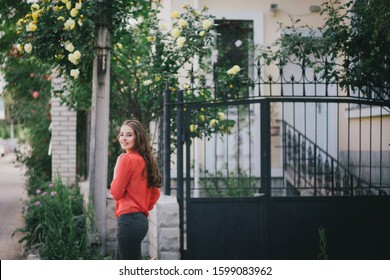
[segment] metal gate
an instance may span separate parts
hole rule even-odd
[[[301,81],[271,80],[266,81],[259,79],[255,90],[245,97],[226,100],[217,99],[206,102],[183,101],[183,91],[165,92],[164,130],[165,134],[165,162],[175,161],[176,171],[173,187],[165,190],[167,195],[175,191],[180,205],[181,235],[181,253],[183,259],[313,259],[322,258],[345,259],[388,259],[390,250],[390,220],[387,215],[390,211],[390,154],[386,127],[390,124],[387,101],[365,98],[359,92],[346,95],[340,93],[336,84],[303,77]],[[224,118],[234,121],[234,128],[228,133],[220,131],[197,140],[192,136],[196,127],[192,125],[194,113],[209,108],[224,108]],[[171,130],[176,134],[176,161],[171,158],[170,146]],[[164,184],[171,186],[170,164],[164,166]],[[270,90],[265,94],[266,87],[277,87],[280,91]],[[172,96],[177,96],[177,100],[172,101]]]

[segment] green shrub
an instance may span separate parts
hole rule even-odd
[[[82,259],[89,258],[90,254],[88,246],[88,236],[91,214],[91,209],[87,209],[84,205],[83,197],[77,185],[64,185],[59,178],[53,183],[46,183],[39,188],[35,189],[35,194],[31,194],[24,210],[25,227],[17,230],[25,234],[18,242],[23,243],[26,251],[35,250],[41,259]]]
[[[256,193],[258,188],[257,186],[258,178],[249,176],[244,172],[240,170],[237,172],[229,172],[228,176],[219,170],[216,174],[212,174],[206,170],[205,173],[206,176],[200,179],[200,185],[202,189],[204,189],[206,196],[211,197],[240,197],[251,196]]]

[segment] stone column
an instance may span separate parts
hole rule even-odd
[[[110,1],[102,0],[98,0],[96,3],[99,14],[99,20],[96,24],[95,55],[93,65],[92,100],[91,109],[90,153],[89,158],[89,171],[90,193],[92,200],[95,213],[95,225],[98,231],[100,244],[101,244],[100,253],[104,255],[106,252],[106,220],[107,194],[108,149],[109,127],[109,113],[110,91],[110,48],[111,40],[107,12],[111,5]]]
[[[151,259],[168,260],[180,260],[180,242],[179,219],[179,206],[175,196],[168,196],[162,195],[148,217],[149,223],[149,229],[148,234],[142,242],[142,254],[151,258]],[[116,241],[116,219],[114,214],[115,202],[109,193],[107,193],[108,197],[107,212],[107,224],[106,249],[107,254],[114,256]]]
[[[167,260],[176,260],[180,259],[180,241],[179,218],[179,206],[175,196],[168,196],[162,195],[153,209],[150,213],[149,220],[149,254],[152,259]]]
[[[105,246],[107,255],[111,255],[113,257],[115,256],[116,238],[117,218],[116,220],[115,213],[115,201],[109,192],[108,190],[107,192],[107,198],[106,219],[106,237],[105,242],[106,242]]]

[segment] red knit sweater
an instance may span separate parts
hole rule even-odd
[[[160,195],[159,189],[154,187],[150,188],[147,187],[147,179],[142,177],[142,173],[145,166],[145,161],[137,152],[131,152],[122,156],[119,161],[115,178],[111,183],[110,191],[113,197],[116,201],[115,215],[118,217],[123,214],[137,212],[141,212],[148,216],[150,211],[154,206]]]

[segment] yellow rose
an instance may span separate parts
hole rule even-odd
[[[152,84],[154,82],[150,79],[146,80],[143,82],[144,87],[145,86],[148,86]]]
[[[18,20],[17,25],[21,26],[23,24],[24,20],[23,18],[22,18]]]
[[[64,24],[64,26],[65,30],[69,30],[69,29],[71,30],[75,28],[75,21],[73,19],[69,18]]]
[[[188,25],[188,22],[186,20],[182,19],[178,22],[179,27],[184,28]]]
[[[179,29],[177,28],[173,28],[171,32],[171,36],[174,38],[175,38],[179,37],[181,33]]]
[[[227,74],[230,75],[235,75],[241,70],[239,66],[237,65],[235,65],[227,71]]]
[[[63,16],[61,16],[57,18],[58,21],[62,21],[65,20]]]
[[[35,3],[31,5],[31,9],[32,11],[37,10],[39,9],[39,5]]]
[[[186,38],[184,37],[180,37],[178,38],[176,43],[179,48],[182,48],[184,45],[186,41]]]
[[[79,62],[81,55],[82,54],[78,51],[73,52],[75,53],[70,53],[68,56],[68,60],[75,65],[77,65]]]
[[[33,12],[32,15],[33,20],[36,21],[37,21],[39,13],[37,12]]]
[[[199,34],[199,36],[204,37],[205,35],[205,31],[201,31]]]
[[[30,22],[27,26],[26,24],[26,31],[28,32],[32,31],[30,32],[34,32],[37,28],[36,24],[34,22]]]
[[[180,14],[178,11],[173,11],[171,14],[171,18],[174,19],[175,19],[179,18]]]
[[[74,57],[73,53],[70,53],[68,56],[68,60],[75,65],[79,64],[78,63],[78,62]]]
[[[31,43],[26,43],[28,44],[24,45],[24,49],[27,53],[31,53],[32,49],[33,48]]]
[[[80,51],[75,51],[74,54],[76,59],[80,59],[81,55]]]
[[[212,23],[210,20],[203,20],[202,25],[202,27],[206,30],[207,30],[211,27]]]
[[[78,13],[78,9],[74,8],[70,11],[70,15],[73,17],[76,17]]]
[[[205,116],[204,115],[200,115],[199,118],[199,119],[203,124],[205,121]]]
[[[26,31],[28,32],[32,31],[33,33],[36,29],[37,31],[37,27],[34,22],[30,22],[30,23],[26,25]]]
[[[155,41],[155,37],[153,36],[147,36],[147,41],[150,42],[154,42]]]
[[[71,76],[75,79],[77,79],[78,78],[80,73],[79,69],[72,69],[70,72],[70,76]]]
[[[30,25],[30,29],[32,32],[36,31],[37,27],[36,24],[32,23]]]
[[[223,112],[219,112],[218,115],[218,119],[221,121],[225,120],[225,114]]]
[[[71,9],[72,5],[72,3],[71,2],[67,2],[66,5],[66,7],[69,11]]]
[[[122,49],[123,47],[124,46],[120,43],[116,43],[115,46],[117,49]]]
[[[197,125],[193,124],[191,124],[190,127],[190,132],[195,132],[197,128]]]
[[[70,52],[73,52],[74,50],[74,45],[70,42],[69,41],[65,43],[65,49]]]
[[[210,126],[214,128],[218,125],[219,121],[215,119],[212,119],[209,124],[210,124]]]

